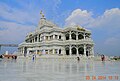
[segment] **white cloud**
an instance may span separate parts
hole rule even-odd
[[[120,9],[118,8],[112,8],[114,9],[107,10],[100,16],[95,19],[94,20],[93,22],[88,25],[88,27],[101,27],[104,28],[102,27],[106,28],[105,27],[109,28],[107,27],[112,28],[120,28],[120,23],[119,25],[120,17]]]
[[[14,23],[14,22],[0,21],[0,28],[4,29],[2,30],[0,30],[0,42],[22,42],[25,36],[28,32],[33,31],[35,27],[31,25],[25,25]]]
[[[65,23],[66,21],[66,25],[69,25],[73,24],[77,25],[75,24],[80,25],[81,25],[88,28],[98,28],[99,27],[106,28],[110,27],[108,28],[120,28],[120,23],[119,25],[120,19],[120,9],[118,8],[112,8],[114,9],[107,10],[101,15],[96,18],[92,17],[92,12],[89,12],[86,10],[77,9],[72,12],[71,15],[68,16],[68,18],[66,18]]]
[[[83,25],[82,26],[89,24],[92,20],[93,22],[92,13],[93,12],[89,12],[86,10],[77,9],[73,11],[69,17],[65,20],[67,26],[68,25],[77,25],[75,24],[79,25]]]

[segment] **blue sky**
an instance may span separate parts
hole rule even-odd
[[[0,43],[8,44],[9,43],[14,43],[18,44],[24,41],[25,37],[25,35],[29,32],[34,31],[37,26],[40,19],[40,10],[42,10],[44,12],[47,19],[50,20],[55,23],[62,28],[71,25],[80,25],[92,31],[92,37],[95,43],[95,53],[99,53],[109,55],[120,55],[120,4],[119,6],[120,0],[0,0]],[[5,50],[12,52],[16,50],[17,49],[13,48],[2,47],[2,49],[1,53],[5,52]]]

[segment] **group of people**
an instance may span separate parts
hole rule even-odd
[[[105,55],[101,55],[101,61],[105,61]],[[81,58],[77,57],[77,60],[80,61],[80,59]]]
[[[15,59],[16,61],[17,57],[16,55],[11,57],[13,58],[11,59]]]
[[[1,60],[2,59],[5,58],[10,59],[11,58],[16,60],[17,59],[17,55],[0,55]]]

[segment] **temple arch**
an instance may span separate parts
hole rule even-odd
[[[84,51],[83,47],[79,47],[81,48],[78,48],[78,52],[80,55],[84,55]]]
[[[72,33],[71,36],[73,40],[76,40],[76,34],[74,33]]]
[[[84,36],[81,34],[78,35],[78,40],[83,39],[84,39]]]
[[[89,51],[87,49],[86,54],[86,56],[89,56]]]
[[[68,39],[69,41],[69,36],[68,32],[65,36],[67,41]]]
[[[77,51],[75,47],[74,47],[70,50],[72,50],[72,55],[76,55],[77,53]]]
[[[59,49],[59,54],[61,54],[61,49]]]
[[[66,52],[66,55],[70,55],[69,52],[69,47],[67,47],[65,48]]]

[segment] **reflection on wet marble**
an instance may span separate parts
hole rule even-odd
[[[34,61],[32,60],[24,59],[12,60],[2,59],[4,60],[0,60],[0,81],[93,81],[91,78],[93,76],[99,77],[97,76],[104,76],[107,78],[104,80],[97,80],[99,79],[94,80],[95,81],[111,81],[106,77],[111,76],[118,76],[118,81],[120,80],[119,78],[120,72],[120,62],[116,62],[106,61],[108,62],[94,61],[90,60],[82,61],[72,60],[54,59],[42,59],[38,60],[38,59]],[[90,78],[90,80],[86,80],[86,76],[90,76]],[[114,78],[113,81],[115,80]]]

